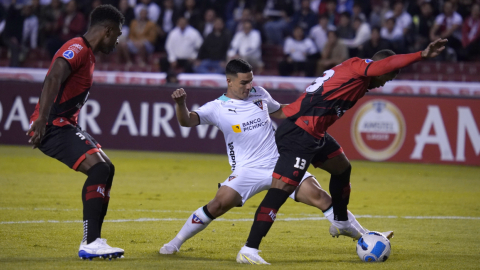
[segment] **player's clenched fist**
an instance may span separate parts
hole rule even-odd
[[[187,95],[184,89],[182,88],[175,90],[172,95],[171,95],[174,100],[177,104],[183,104],[185,102]]]
[[[40,118],[35,121],[32,124],[30,128],[27,132],[26,135],[28,136],[33,133],[33,136],[29,139],[28,143],[33,144],[33,148],[35,148],[39,146],[41,141],[42,140],[46,130],[46,121]]]

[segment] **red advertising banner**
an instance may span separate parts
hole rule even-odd
[[[342,146],[348,157],[353,160],[358,159],[378,161],[413,162],[451,164],[480,165],[480,99],[474,98],[399,96],[368,94],[357,103],[355,107],[345,113],[328,131]],[[216,128],[209,126],[200,126],[192,128],[180,127],[176,119],[174,103],[170,96],[176,87],[160,86],[94,85],[88,101],[80,113],[79,125],[86,130],[106,149],[121,149],[163,151],[215,153],[225,153],[226,149],[222,134]],[[0,144],[26,145],[28,138],[24,135],[29,125],[29,118],[40,95],[41,84],[15,81],[0,81]],[[189,109],[194,109],[220,96],[226,90],[219,88],[193,88],[186,88],[188,96],[187,101]],[[289,103],[295,100],[299,94],[297,90],[270,90],[271,95],[281,103]]]

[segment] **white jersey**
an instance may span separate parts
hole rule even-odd
[[[247,99],[243,100],[230,99],[224,95],[213,101],[206,103],[195,111],[198,115],[200,120],[200,124],[207,124],[216,126],[223,132],[230,164],[233,172],[238,167],[263,168],[273,168],[279,156],[275,141],[274,135],[275,131],[270,118],[269,114],[274,112],[280,109],[280,104],[272,98],[264,88],[256,86],[251,90]]]

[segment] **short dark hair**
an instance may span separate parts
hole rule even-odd
[[[389,49],[384,49],[377,52],[373,55],[372,60],[376,61],[379,60],[386,58],[390,56],[396,55],[397,54],[393,51]]]
[[[252,66],[246,61],[240,58],[236,58],[238,59],[233,59],[227,63],[226,68],[226,75],[230,75],[237,76],[237,73],[247,73],[252,71]]]
[[[107,5],[101,5],[97,7],[91,12],[90,17],[90,27],[106,22],[111,22],[118,25],[119,24],[124,24],[125,20],[125,19],[123,15],[118,9],[113,6],[109,4]]]

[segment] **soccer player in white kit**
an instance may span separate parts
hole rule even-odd
[[[178,89],[171,95],[176,103],[177,119],[182,126],[190,127],[202,124],[214,125],[220,129],[224,134],[229,162],[232,168],[232,173],[220,186],[214,199],[207,204],[193,212],[175,238],[160,249],[160,254],[172,254],[178,251],[184,242],[206,228],[211,221],[227,212],[234,207],[243,205],[249,198],[262,191],[270,188],[273,170],[279,157],[274,135],[275,131],[270,116],[281,119],[286,118],[281,109],[284,106],[275,101],[263,87],[252,87],[253,74],[251,65],[241,59],[233,59],[226,65],[226,73],[228,86],[227,93],[215,100],[207,103],[193,112],[188,111],[185,100],[187,95],[184,89]],[[295,200],[320,209],[328,220],[334,224],[332,203],[330,195],[322,189],[320,185],[312,175],[307,172],[298,188],[289,197]],[[333,224],[330,229],[330,235],[335,236],[344,235],[357,239],[367,231],[358,223],[353,215],[349,212],[349,220],[353,225],[351,230],[339,230]]]

